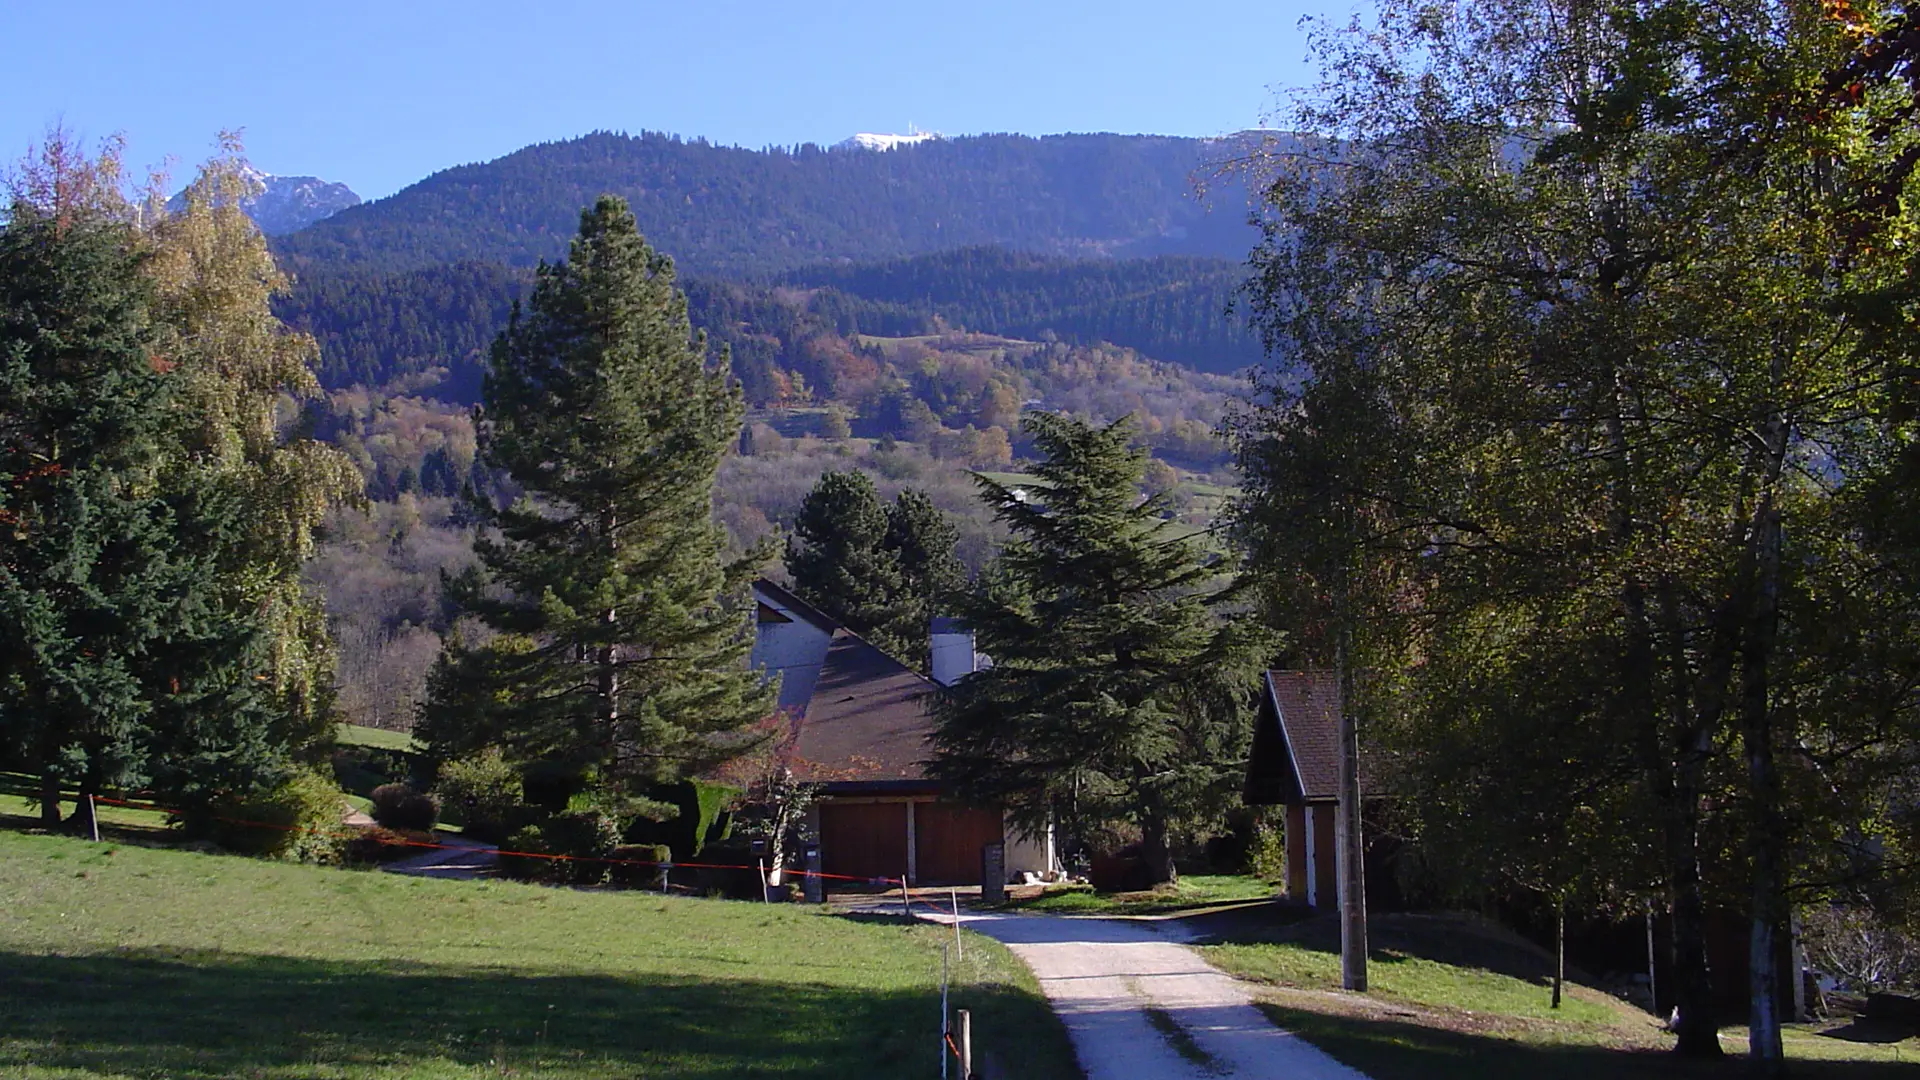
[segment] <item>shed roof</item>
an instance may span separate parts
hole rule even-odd
[[[1251,804],[1301,804],[1338,800],[1340,700],[1337,673],[1323,670],[1302,671],[1268,671],[1250,753],[1245,798]]]

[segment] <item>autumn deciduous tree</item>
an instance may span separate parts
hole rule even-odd
[[[1751,916],[1751,1057],[1768,1069],[1780,1066],[1778,943],[1792,905],[1870,867],[1848,835],[1886,832],[1888,778],[1913,775],[1919,708],[1912,591],[1890,588],[1902,543],[1860,527],[1913,433],[1899,398],[1914,363],[1913,88],[1896,57],[1910,27],[1900,5],[1763,2],[1617,5],[1511,0],[1494,4],[1382,4],[1377,23],[1324,38],[1327,81],[1301,99],[1296,125],[1309,136],[1267,162],[1268,240],[1255,256],[1253,294],[1278,364],[1237,441],[1250,478],[1239,524],[1276,611],[1296,619],[1339,610],[1368,660],[1378,736],[1435,798],[1415,799],[1436,844],[1485,841],[1503,828],[1539,838],[1511,868],[1565,893],[1589,870],[1615,891],[1660,896],[1672,915],[1679,1051],[1719,1056],[1704,924],[1709,905],[1736,906]],[[1531,726],[1568,752],[1534,759],[1522,782],[1483,786],[1472,778]],[[1585,668],[1544,693],[1540,681],[1576,661]]]

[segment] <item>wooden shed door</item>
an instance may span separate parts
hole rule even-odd
[[[827,873],[863,878],[886,877],[897,878],[907,870],[906,826],[906,804],[902,802],[886,803],[845,803],[823,802],[820,807],[822,869]],[[827,886],[832,889],[836,883],[829,881]]]
[[[986,844],[1004,841],[1002,814],[997,810],[981,810],[946,801],[917,804],[915,822],[918,880],[925,883],[979,884],[982,848]]]

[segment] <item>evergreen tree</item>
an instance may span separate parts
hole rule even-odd
[[[723,562],[724,537],[711,520],[711,486],[720,461],[739,434],[743,407],[739,391],[693,333],[670,260],[647,247],[623,201],[607,196],[583,213],[568,261],[541,268],[530,301],[495,342],[483,394],[481,458],[527,493],[509,507],[483,503],[477,509],[491,529],[477,545],[490,587],[466,590],[465,604],[489,625],[534,645],[520,654],[494,650],[487,664],[449,655],[442,667],[485,672],[495,686],[462,689],[503,701],[501,742],[520,760],[551,759],[596,773],[605,790],[621,795],[731,756],[750,741],[741,731],[771,708],[765,687],[743,662],[752,633],[743,592],[750,566]],[[449,696],[442,676],[423,717],[433,732],[457,728],[463,696]]]
[[[1138,829],[1145,864],[1156,882],[1175,879],[1169,831],[1222,808],[1242,779],[1257,672],[1270,651],[1270,638],[1252,619],[1222,612],[1229,593],[1218,586],[1224,573],[1195,540],[1171,535],[1156,500],[1138,494],[1148,455],[1135,447],[1129,419],[1100,428],[1070,417],[1030,412],[1023,424],[1046,459],[1035,467],[1032,486],[1017,488],[980,476],[981,495],[1013,533],[993,571],[954,605],[994,664],[949,688],[941,697],[932,774],[955,783],[970,800],[1006,805],[1025,825],[1062,817],[1077,840],[1127,824]]]
[[[178,448],[188,413],[180,408],[180,383],[157,350],[164,339],[151,317],[153,291],[141,238],[120,213],[110,167],[64,157],[69,147],[55,145],[45,159],[65,176],[51,203],[18,194],[0,236],[0,562],[0,738],[17,759],[41,778],[43,821],[58,823],[60,786],[77,785],[82,799],[183,767],[186,752],[224,757],[255,782],[276,756],[259,742],[274,711],[257,697],[252,678],[264,667],[257,622],[223,608],[221,553],[251,515],[226,493],[179,465]]]
[[[803,500],[788,541],[786,563],[798,594],[830,617],[868,638],[887,652],[905,658],[891,630],[904,621],[900,603],[905,584],[897,561],[886,548],[889,519],[871,478],[859,471],[825,472]]]
[[[826,472],[803,501],[788,543],[786,562],[799,595],[910,666],[925,671],[930,657],[930,623],[943,599],[961,584],[963,571],[955,552],[959,533],[923,492],[905,488],[891,504],[882,504],[871,479],[862,472]]]
[[[905,488],[888,507],[885,546],[894,555],[902,576],[907,625],[911,630],[915,656],[925,660],[929,655],[931,621],[964,583],[964,569],[956,553],[960,534],[952,522],[922,490]]]

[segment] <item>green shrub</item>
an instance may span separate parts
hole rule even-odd
[[[501,873],[510,878],[523,881],[557,881],[555,860],[535,857],[552,853],[544,830],[539,824],[530,824],[513,831],[501,842],[498,863]]]
[[[325,774],[303,768],[281,784],[261,792],[215,799],[203,808],[183,814],[189,832],[208,837],[230,851],[324,864],[337,862],[348,835],[343,823],[346,806],[342,793]]]
[[[666,844],[671,848],[677,861],[692,861],[698,858],[706,845],[727,838],[731,828],[731,816],[726,810],[741,796],[740,788],[690,779],[664,788],[655,793],[657,797],[673,804],[678,809],[676,815],[660,821],[638,820],[626,829],[625,838],[629,843]]]
[[[675,880],[689,880],[697,895],[756,901],[762,900],[762,880],[754,866],[756,861],[750,840],[730,838],[708,845],[701,860],[715,865],[690,868],[686,873],[675,872]]]
[[[1285,884],[1288,876],[1286,847],[1284,825],[1279,822],[1260,821],[1255,827],[1247,858],[1247,867],[1250,874],[1266,882]]]
[[[522,880],[575,884],[597,884],[605,882],[610,876],[611,864],[603,862],[620,843],[619,825],[612,818],[597,812],[556,814],[516,830],[502,843],[501,868],[507,876]],[[544,858],[539,856],[559,856],[563,858]]]
[[[441,767],[436,785],[442,811],[447,819],[459,823],[470,838],[500,845],[514,829],[525,823],[522,811],[522,784],[519,772],[506,763],[499,748],[490,748],[473,755],[448,762]]]
[[[344,791],[367,798],[374,788],[391,782],[391,777],[371,770],[363,760],[345,750],[334,752],[331,759],[331,766],[337,785]]]
[[[524,801],[554,814],[565,813],[572,797],[587,790],[592,782],[588,770],[577,764],[555,760],[538,760],[523,765],[520,770]]]
[[[373,805],[372,815],[379,824],[392,829],[431,830],[438,821],[439,805],[433,797],[416,791],[407,784],[385,784],[374,789],[368,796]]]
[[[661,879],[673,857],[671,850],[666,845],[652,844],[622,844],[612,849],[608,857],[617,861],[610,865],[610,881],[614,884],[630,887],[656,889],[660,887]]]

